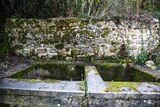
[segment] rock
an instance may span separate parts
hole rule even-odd
[[[22,54],[24,56],[29,56],[30,54],[30,49],[23,49]]]
[[[23,50],[24,49],[16,49],[15,51],[16,55],[18,55],[22,54]]]
[[[156,70],[157,68],[154,62],[150,60],[145,62],[146,66],[150,67],[151,69]]]
[[[145,64],[148,65],[154,65],[154,62],[150,60],[148,61],[146,61]]]
[[[160,86],[155,85],[153,84],[143,83],[139,85],[137,89],[139,92],[160,92]]]
[[[159,23],[159,20],[154,18],[153,17],[152,22],[157,23]]]

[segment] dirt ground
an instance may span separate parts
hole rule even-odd
[[[28,65],[34,62],[33,60],[26,58],[24,58],[24,57],[9,53],[9,54],[4,57],[5,58],[0,58],[0,75],[3,75],[4,74],[9,70],[18,65],[23,64],[28,64]]]

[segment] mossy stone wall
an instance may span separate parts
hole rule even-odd
[[[47,20],[37,19],[27,19],[9,18],[6,22],[6,33],[9,39],[10,45],[14,49],[16,54],[21,54],[24,56],[30,56],[34,58],[40,57],[49,58],[54,58],[59,56],[63,56],[69,58],[77,57],[92,56],[100,57],[103,56],[113,56],[117,55],[120,51],[120,47],[125,44],[127,50],[131,56],[135,56],[139,54],[142,47],[144,47],[146,51],[150,51],[157,47],[159,40],[158,32],[159,25],[158,20],[153,18],[150,22],[142,22],[135,20],[126,20],[121,19],[119,23],[118,23],[111,19],[110,20],[100,19],[88,19],[68,18],[46,19]]]

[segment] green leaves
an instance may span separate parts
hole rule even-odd
[[[9,45],[7,41],[2,41],[4,42],[0,43],[0,48],[1,46],[0,51],[0,58],[2,58],[8,53],[10,48],[9,49]]]
[[[140,64],[144,64],[147,59],[148,59],[148,55],[147,51],[144,50],[144,48],[141,48],[141,50],[140,54],[138,54],[136,58],[136,62]]]
[[[95,0],[99,3],[101,1],[99,0]]]

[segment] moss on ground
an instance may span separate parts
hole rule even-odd
[[[105,90],[107,92],[121,92],[120,88],[124,87],[128,87],[132,90],[136,92],[137,92],[137,88],[140,83],[138,82],[107,82],[107,86]]]
[[[60,80],[46,79],[46,80],[32,79],[13,79],[17,81],[22,81],[34,83],[40,82],[45,83],[55,83],[60,82]]]
[[[86,83],[85,81],[86,80],[82,81],[79,83],[78,84],[80,88],[80,90],[85,91],[86,89],[86,85],[85,87]]]
[[[9,77],[12,78],[18,78],[19,79],[23,77],[25,73],[26,75],[28,72],[32,72],[34,70],[34,66],[33,68],[34,64],[33,66],[22,71],[18,71],[17,73],[12,75],[12,76]]]

